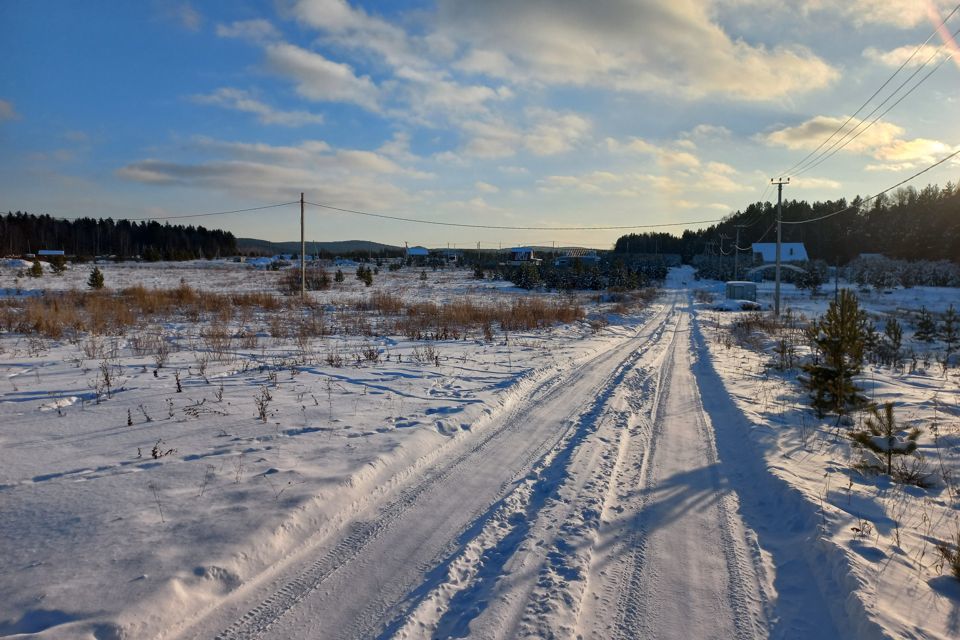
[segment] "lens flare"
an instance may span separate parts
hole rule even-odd
[[[960,68],[960,47],[950,30],[946,25],[942,16],[932,0],[927,0],[927,14],[929,19],[936,27],[937,32],[944,44],[946,54],[950,56],[955,64]]]

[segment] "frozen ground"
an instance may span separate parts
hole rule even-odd
[[[933,540],[948,537],[957,510],[942,488],[910,491],[851,474],[851,450],[825,426],[806,422],[794,379],[764,367],[770,356],[720,339],[733,314],[717,314],[691,302],[689,272],[674,271],[660,300],[639,312],[617,317],[599,332],[587,322],[478,340],[430,342],[440,359],[417,357],[426,344],[395,337],[315,339],[307,359],[295,345],[263,335],[256,348],[232,350],[199,372],[202,343],[183,337],[183,327],[166,327],[182,347],[154,377],[151,358],[134,356],[126,339],[106,343],[120,365],[111,397],[96,404],[93,389],[99,363],[77,345],[0,335],[4,385],[0,411],[0,634],[63,638],[423,638],[432,637],[737,638],[956,637],[960,589],[934,569]],[[275,274],[219,263],[105,266],[107,286],[188,284],[209,291],[274,289]],[[430,272],[426,285],[410,270],[379,276],[373,286],[423,301],[473,296],[499,301],[526,294],[501,283],[476,283],[464,271]],[[872,378],[877,399],[911,390],[918,420],[935,404],[945,429],[958,421],[956,379],[875,372]],[[15,290],[82,287],[88,270],[80,268],[64,276],[14,282],[10,268],[0,273],[0,286]],[[345,353],[373,342],[391,360],[332,368],[320,356],[334,345]],[[364,286],[347,273],[346,289],[314,294],[327,300],[365,294]],[[940,447],[950,465],[959,458],[955,439]],[[850,523],[872,522],[871,535],[852,535]],[[259,418],[255,399],[269,393],[265,422]]]

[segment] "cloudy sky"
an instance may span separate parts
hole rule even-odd
[[[836,154],[796,176],[784,194],[790,198],[824,199],[873,194],[960,146],[960,61],[950,35],[960,28],[960,11],[911,60],[907,60],[957,4],[952,0],[456,0],[375,2],[364,0],[69,2],[58,0],[8,0],[0,4],[0,33],[4,44],[0,96],[0,208],[64,216],[158,217],[259,206],[299,198],[341,207],[448,222],[516,226],[581,226],[682,223],[715,219],[770,194],[767,181],[801,160],[842,123],[906,60],[905,68],[851,124],[870,122],[892,103],[866,115],[914,71],[913,83],[941,64],[919,88]],[[310,209],[307,237],[466,246],[553,242],[608,247],[621,232],[472,230],[391,222]],[[238,235],[280,240],[299,237],[297,207],[184,221],[228,228]],[[942,183],[960,178],[960,164],[943,165],[919,180]]]

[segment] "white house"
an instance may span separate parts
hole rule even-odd
[[[510,250],[510,259],[507,263],[516,266],[524,264],[539,264],[543,260],[535,256],[533,247],[516,247],[511,249]]]
[[[805,247],[803,243],[781,243],[781,262],[803,262],[809,260]],[[752,251],[755,256],[759,255],[763,263],[772,263],[776,262],[776,243],[752,243]]]

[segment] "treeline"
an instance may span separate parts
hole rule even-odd
[[[879,253],[891,258],[906,260],[943,260],[960,261],[960,186],[949,182],[945,187],[929,185],[919,190],[912,187],[901,188],[865,204],[859,195],[850,202],[845,199],[810,203],[803,200],[788,200],[783,202],[783,221],[811,220],[852,206],[853,210],[818,221],[799,225],[783,224],[783,242],[804,242],[810,258],[845,264],[863,253]],[[730,255],[737,233],[737,226],[741,224],[739,247],[746,248],[755,242],[775,242],[776,204],[758,202],[732,214],[719,223],[702,230],[687,230],[680,236],[663,233],[628,234],[619,238],[613,249],[619,253],[679,253],[688,264],[695,255]]]
[[[67,255],[84,257],[110,255],[123,259],[137,257],[150,261],[159,260],[185,260],[199,258],[213,258],[237,254],[236,239],[232,233],[216,229],[207,229],[202,226],[161,224],[155,221],[141,221],[83,218],[71,221],[54,218],[50,216],[8,212],[0,217],[0,246],[4,255],[20,255],[37,252],[42,249],[63,250]]]

